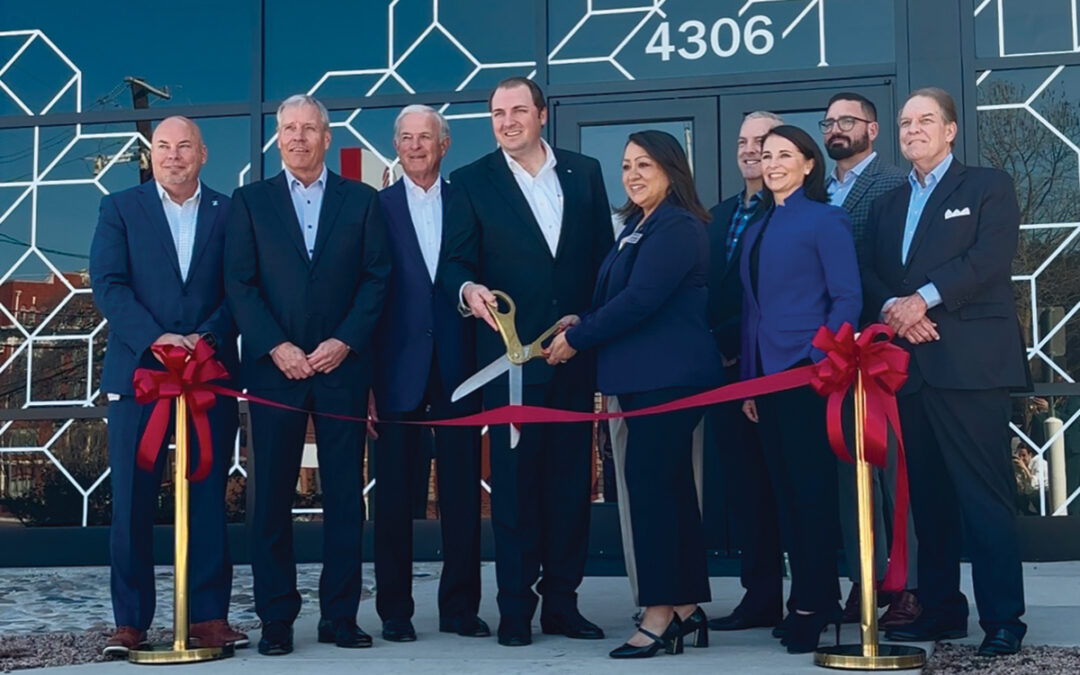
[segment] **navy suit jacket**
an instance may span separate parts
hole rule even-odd
[[[777,206],[747,228],[740,261],[740,274],[744,289],[742,328],[741,378],[745,379],[762,374],[772,374],[786,369],[805,359],[819,360],[824,355],[810,345],[819,326],[825,325],[835,332],[845,321],[857,328],[862,302],[859,271],[848,217],[844,209],[808,199],[801,188],[788,196],[783,206]],[[751,284],[749,258],[763,230],[767,230],[760,246],[756,294]],[[764,373],[757,371],[759,357]]]
[[[689,212],[665,200],[642,224],[637,241],[626,240],[638,224],[636,219],[629,221],[600,267],[592,308],[566,334],[567,342],[578,351],[597,348],[597,384],[603,394],[635,393],[673,387],[717,387],[723,380],[720,355],[706,323],[707,285],[710,255],[705,225]]]
[[[155,181],[149,182],[102,198],[98,223],[91,243],[89,271],[95,303],[110,324],[101,382],[103,392],[133,395],[132,376],[137,367],[162,368],[148,348],[162,333],[212,333],[217,344],[217,357],[234,376],[237,370],[236,329],[224,297],[223,258],[226,221],[230,199],[202,184],[192,256],[186,281],[181,276],[178,255]]]
[[[443,286],[442,264],[437,265],[434,283],[429,275],[408,206],[405,181],[399,180],[378,193],[386,221],[389,246],[393,262],[384,308],[375,334],[376,356],[374,388],[379,411],[402,412],[413,410],[420,402],[427,388],[433,353],[437,358],[440,378],[448,400],[454,388],[475,371],[475,320],[462,318]],[[451,186],[447,181],[440,179],[444,213]],[[440,258],[446,247],[440,245]]]
[[[940,340],[914,346],[899,337],[896,342],[912,353],[906,392],[914,390],[924,381],[936,387],[958,389],[1027,388],[1030,381],[1017,317],[1010,267],[1017,248],[1020,218],[1012,177],[997,169],[964,166],[955,158],[926,203],[911,243],[906,263],[901,262],[902,241],[911,189],[908,182],[874,201],[868,225],[868,250],[871,256],[862,278],[868,312],[879,312],[887,299],[913,294],[926,283],[934,282],[944,302],[926,313],[937,325]],[[967,213],[946,219],[946,211],[963,212]]]
[[[589,308],[599,266],[611,247],[613,235],[609,205],[599,164],[594,158],[555,148],[557,176],[564,194],[563,220],[556,255],[552,255],[542,232],[500,149],[496,150],[451,174],[450,181],[453,188],[444,213],[444,241],[440,274],[449,300],[457,304],[459,288],[468,280],[508,293],[517,305],[516,327],[521,340],[529,343],[564,315],[581,313]],[[482,367],[507,352],[499,334],[482,325],[477,332],[477,361]],[[543,384],[552,378],[553,368],[537,357],[523,366],[523,380],[526,385]],[[591,377],[593,366],[584,359],[577,359],[559,367],[574,370],[583,377]]]
[[[283,171],[272,178],[238,188],[233,196],[226,237],[225,274],[227,299],[243,338],[242,384],[255,390],[299,388],[317,384],[366,392],[370,386],[372,373],[371,337],[380,313],[391,266],[384,222],[375,189],[328,171],[313,255],[309,259]],[[298,381],[288,380],[274,364],[268,352],[279,344],[288,340],[308,353],[331,336],[350,346],[350,353],[334,371]]]
[[[731,259],[727,259],[727,238],[732,225],[733,216],[744,196],[742,191],[710,209],[711,221],[705,226],[709,239],[710,255],[708,322],[721,354],[729,359],[739,356],[741,347],[740,328],[743,294],[742,284],[739,274],[739,261],[746,233],[746,228],[737,241]],[[764,209],[764,200],[760,200],[751,222],[760,216]]]

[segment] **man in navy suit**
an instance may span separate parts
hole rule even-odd
[[[1010,415],[1009,388],[1030,387],[1009,272],[1017,246],[1020,217],[1012,179],[1000,170],[965,166],[952,156],[952,143],[957,133],[956,110],[952,98],[940,88],[914,90],[898,117],[901,151],[914,166],[907,183],[883,196],[872,205],[867,244],[871,257],[863,276],[867,306],[880,308],[881,316],[897,333],[897,341],[911,353],[908,379],[898,398],[910,475],[911,501],[919,543],[919,593],[924,612],[912,623],[886,633],[888,639],[926,641],[961,638],[967,634],[968,601],[960,590],[961,541],[967,541],[980,624],[987,634],[978,651],[987,657],[1018,652],[1025,632],[1023,582],[1015,521],[1015,490],[1007,431]]]
[[[832,205],[843,207],[850,217],[857,255],[861,267],[866,265],[866,224],[873,201],[906,181],[905,173],[883,160],[872,147],[879,131],[876,106],[859,93],[841,92],[831,97],[824,119],[819,122],[825,149],[836,164],[826,183]],[[843,622],[856,624],[860,619],[859,554],[855,485],[855,466],[848,462],[838,462],[838,495],[841,529],[848,573],[852,586],[844,609]],[[896,475],[896,458],[893,452],[885,469],[872,469],[874,505],[875,567],[878,579],[883,578],[889,550],[885,526],[886,513],[892,516]],[[883,628],[892,628],[913,621],[921,610],[915,592],[917,588],[917,540],[909,507],[907,515],[908,531],[908,574],[905,589],[889,597],[882,594],[877,600],[889,603],[889,609],[878,621]],[[868,311],[864,308],[864,322],[877,322],[877,307]]]
[[[208,154],[197,125],[185,117],[168,117],[156,127],[150,144],[154,180],[103,198],[90,253],[90,275],[95,302],[110,326],[100,389],[108,394],[108,437],[113,506],[110,540],[112,602],[117,628],[104,649],[105,655],[125,656],[129,650],[146,647],[146,634],[155,610],[152,534],[157,492],[168,453],[163,444],[152,474],[136,468],[136,449],[154,404],[140,405],[134,399],[132,376],[137,367],[161,369],[150,349],[153,345],[171,345],[192,349],[200,338],[217,349],[217,357],[231,373],[237,368],[236,329],[225,302],[222,264],[228,198],[201,183],[198,176]],[[236,400],[220,397],[208,413],[213,445],[213,463],[208,478],[190,485],[190,634],[193,646],[247,646],[247,636],[230,629],[227,623],[232,574],[227,544],[224,494],[237,428]]]
[[[243,338],[242,384],[253,394],[303,409],[349,416],[364,416],[373,370],[372,334],[381,311],[391,264],[377,193],[371,188],[328,171],[323,160],[331,141],[327,109],[309,95],[286,98],[277,111],[277,134],[284,170],[272,178],[239,188],[234,194],[226,238],[225,270],[227,299]],[[276,656],[293,651],[292,624],[300,610],[293,549],[291,515],[309,415],[255,404],[251,409],[255,491],[252,551],[256,611],[263,623],[259,653]],[[362,470],[364,453],[362,424],[315,415],[314,422],[323,499],[323,571],[320,581],[319,641],[350,648],[371,647],[371,638],[355,624],[361,592],[361,546],[364,515]]]
[[[477,333],[477,362],[482,366],[507,353],[486,307],[495,300],[489,289],[504,290],[517,303],[516,327],[522,340],[532,340],[562,317],[589,309],[598,268],[614,241],[610,210],[598,161],[578,154],[552,149],[540,136],[548,114],[540,87],[526,78],[510,78],[497,85],[489,99],[492,127],[499,148],[451,175],[452,192],[446,206],[442,283],[450,300],[463,304],[464,313],[487,321]],[[541,630],[580,639],[602,639],[603,631],[578,613],[576,590],[584,574],[589,526],[591,424],[532,425],[523,429],[518,448],[510,450],[507,425],[491,429],[492,511],[500,614],[499,643],[510,647],[531,643],[531,621],[538,601],[533,589],[543,568]],[[591,412],[595,388],[592,364],[586,359],[556,369],[536,358],[523,366],[523,403]],[[489,408],[507,404],[507,379],[501,376],[483,389],[483,404]]]
[[[450,143],[449,128],[441,114],[426,105],[407,105],[395,120],[393,142],[405,175],[380,193],[393,264],[385,305],[375,337],[376,355],[374,401],[383,421],[417,421],[455,417],[479,411],[477,395],[452,404],[449,397],[454,388],[475,370],[475,323],[460,316],[448,293],[443,292],[439,265],[443,239],[443,209],[450,186],[440,175],[440,163]],[[417,638],[412,622],[412,485],[417,475],[427,476],[428,457],[422,436],[434,434],[438,498],[444,564],[439,583],[440,630],[467,636],[489,637],[489,628],[477,615],[480,597],[480,436],[477,428],[379,424],[375,456],[375,573],[378,580],[376,606],[383,623],[383,638],[393,641],[411,641]]]
[[[707,423],[720,460],[725,489],[734,513],[736,543],[740,550],[740,579],[746,593],[730,615],[710,620],[709,627],[714,630],[735,630],[776,625],[782,617],[782,556],[776,500],[755,427],[740,411],[741,402],[710,407],[707,413]],[[710,209],[711,220],[706,227],[710,244],[708,317],[711,331],[723,358],[725,381],[731,382],[739,380],[740,324],[743,290],[738,270],[743,235],[748,225],[763,215],[761,153],[762,140],[771,129],[784,122],[772,112],[758,111],[747,115],[741,125],[736,150],[738,168],[744,180],[744,190]]]

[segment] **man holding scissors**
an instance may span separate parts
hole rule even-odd
[[[548,115],[542,91],[529,79],[512,77],[497,84],[489,99],[493,133],[500,148],[453,173],[444,221],[443,287],[451,290],[464,313],[485,320],[492,330],[478,330],[477,353],[479,364],[490,364],[456,393],[461,395],[484,384],[483,403],[489,409],[512,402],[591,412],[594,388],[592,363],[586,360],[555,369],[536,357],[519,367],[511,363],[489,308],[497,302],[492,289],[503,291],[516,303],[516,328],[523,341],[532,341],[564,316],[588,309],[598,267],[614,241],[610,212],[598,161],[575,153],[552,149],[540,136]],[[496,548],[500,645],[515,646],[531,644],[531,623],[538,599],[532,588],[544,571],[536,590],[545,598],[540,612],[542,631],[580,639],[602,639],[604,632],[579,614],[575,594],[585,569],[589,519],[591,426],[587,424],[545,424],[524,428],[513,450],[507,425],[490,429],[492,517]]]

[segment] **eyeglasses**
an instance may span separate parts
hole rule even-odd
[[[854,128],[856,122],[870,123],[872,120],[865,119],[852,116],[842,116],[836,119],[828,118],[819,121],[818,125],[822,132],[827,133],[833,129],[834,125],[838,126],[841,131],[849,131]]]

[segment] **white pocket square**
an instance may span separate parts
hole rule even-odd
[[[944,216],[946,220],[956,217],[965,216],[971,216],[970,207],[965,207],[962,209],[947,209]]]

